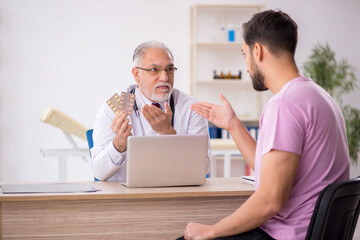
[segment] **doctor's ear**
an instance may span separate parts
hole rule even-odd
[[[136,82],[139,82],[140,80],[139,76],[140,72],[139,69],[138,69],[135,67],[132,68],[132,73]]]

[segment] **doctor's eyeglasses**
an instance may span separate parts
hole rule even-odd
[[[166,71],[164,72],[168,75],[174,75],[174,74],[177,69],[176,67],[172,66],[164,68],[156,67],[149,68],[135,67],[138,69],[146,71],[153,76],[159,75],[162,71]]]

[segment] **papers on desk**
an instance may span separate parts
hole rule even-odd
[[[87,192],[92,192],[99,191],[99,190],[94,188],[91,184],[71,183],[41,183],[39,184],[1,184],[0,186],[4,194],[17,193],[17,194],[26,193],[66,193]]]
[[[242,178],[243,182],[249,184],[254,185],[255,183],[255,176],[242,176]]]

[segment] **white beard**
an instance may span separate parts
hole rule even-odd
[[[158,84],[156,85],[151,93],[149,91],[145,90],[144,91],[144,95],[149,99],[154,102],[161,102],[165,101],[170,98],[171,94],[172,94],[173,88],[172,88],[170,83],[165,82],[165,83]],[[156,92],[156,88],[159,86],[166,86],[168,87],[168,91],[158,94]]]

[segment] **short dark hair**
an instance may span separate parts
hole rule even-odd
[[[289,16],[289,15],[279,10],[268,10],[256,14],[247,22],[243,24],[243,37],[247,45],[249,45],[250,49],[253,49],[255,43],[259,43],[264,45],[273,55],[278,56],[284,53],[289,53],[294,56],[296,48],[298,36],[297,33],[298,26]]]

